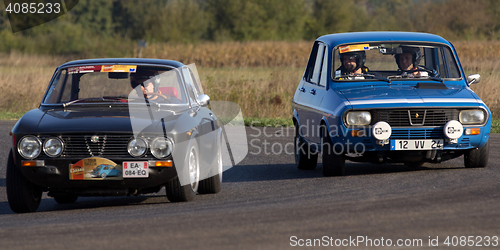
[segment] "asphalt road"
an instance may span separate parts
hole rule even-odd
[[[196,201],[185,203],[170,203],[165,197],[165,191],[150,196],[98,198],[90,197],[80,198],[75,204],[59,205],[52,198],[44,197],[37,213],[23,214],[13,214],[8,205],[5,187],[5,166],[10,144],[8,133],[14,123],[0,120],[0,144],[5,146],[0,149],[0,249],[270,249],[293,248],[309,244],[339,248],[379,246],[392,244],[391,249],[414,249],[412,246],[394,246],[400,244],[439,245],[435,248],[449,248],[445,245],[447,237],[452,249],[471,248],[466,244],[499,246],[500,226],[500,156],[497,152],[500,144],[500,134],[491,135],[490,164],[486,169],[464,169],[462,157],[440,164],[427,164],[415,170],[399,164],[374,165],[347,162],[345,176],[328,178],[323,177],[321,163],[314,171],[301,171],[295,168],[292,152],[293,130],[273,129],[258,132],[252,128],[247,128],[247,137],[250,143],[248,156],[236,166],[224,172],[223,190],[220,194],[197,196]],[[472,236],[463,241],[462,236]]]

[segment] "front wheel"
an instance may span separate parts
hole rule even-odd
[[[187,158],[185,163],[182,169],[178,169],[178,171],[183,171],[183,174],[187,174],[189,178],[189,184],[181,186],[181,183],[178,176],[166,183],[166,191],[167,197],[171,202],[192,201],[195,197],[198,190],[199,184],[200,173],[199,164],[199,155],[198,146],[195,140],[193,140],[187,152]]]
[[[218,193],[221,191],[222,181],[223,165],[222,158],[222,147],[220,144],[218,147],[215,165],[213,167],[212,165],[211,173],[211,177],[205,179],[201,181],[200,182],[198,192],[201,194],[211,194]],[[214,174],[213,171],[217,171]]]
[[[9,205],[14,212],[19,213],[33,212],[37,210],[41,201],[42,193],[41,188],[28,181],[22,174],[19,168],[15,164],[13,157],[13,153],[11,149],[8,157],[6,179],[7,196]]]
[[[483,147],[469,150],[464,154],[464,164],[466,168],[483,168],[487,166],[488,165],[489,151],[489,140]]]

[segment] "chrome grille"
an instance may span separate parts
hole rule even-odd
[[[61,137],[65,144],[65,149],[63,152],[62,157],[89,157],[93,156],[108,157],[130,157],[127,150],[127,145],[129,141],[133,136],[131,135],[63,135]],[[98,139],[94,141],[91,139],[96,136]]]
[[[448,121],[453,120],[458,120],[459,113],[459,109],[393,109],[389,110],[374,110],[375,122],[380,121],[384,121],[388,123],[393,127],[404,126],[444,126]]]

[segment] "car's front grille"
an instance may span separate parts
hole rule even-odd
[[[444,126],[448,121],[453,120],[458,120],[459,113],[459,109],[390,109],[384,110],[374,110],[375,122],[380,121],[384,121],[391,125],[391,127],[412,126]]]
[[[390,139],[436,139],[443,138],[444,136],[443,128],[406,128],[408,129],[402,128],[398,128],[396,129],[392,129],[392,135],[391,133]]]
[[[133,136],[131,135],[63,135],[62,138],[65,144],[65,149],[61,157],[89,157],[93,156],[108,157],[130,157],[130,156],[127,150],[127,145],[129,141]]]

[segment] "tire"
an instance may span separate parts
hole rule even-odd
[[[76,202],[78,198],[78,196],[74,194],[70,194],[66,195],[58,195],[53,197],[55,201],[59,204],[71,204]]]
[[[198,146],[195,140],[193,140],[187,152],[187,160],[185,165],[182,170],[189,175],[190,180],[190,184],[182,186],[178,177],[176,177],[166,183],[166,194],[168,199],[172,202],[192,201],[195,197],[199,187],[199,177],[200,173],[199,164],[199,155]]]
[[[100,176],[102,177],[100,178],[104,178],[103,179],[107,177],[107,174],[106,173],[102,173]]]
[[[345,171],[345,158],[344,154],[336,154],[333,148],[333,144],[329,135],[325,127],[323,125],[322,134],[322,152],[323,170],[323,174],[325,177],[338,176],[342,176]]]
[[[304,142],[304,139],[300,136],[299,129],[299,128],[296,124],[296,131],[294,141],[295,162],[298,169],[303,170],[313,170],[315,169],[317,164],[318,154],[317,152],[312,153],[310,148],[308,144]]]
[[[469,150],[464,154],[464,164],[466,168],[483,168],[487,166],[488,165],[489,151],[489,140],[483,147]]]
[[[41,188],[28,181],[22,174],[19,168],[15,164],[13,157],[13,153],[11,149],[8,157],[6,179],[7,196],[9,205],[13,212],[20,213],[35,212],[38,208],[41,201],[42,196],[42,192]]]
[[[211,177],[208,178],[200,181],[198,192],[200,194],[212,194],[221,192],[222,182],[223,165],[222,158],[222,145],[218,145],[217,156],[217,161],[216,161],[214,166],[212,166],[212,170],[210,171],[217,171],[216,174],[214,173],[211,174]]]

